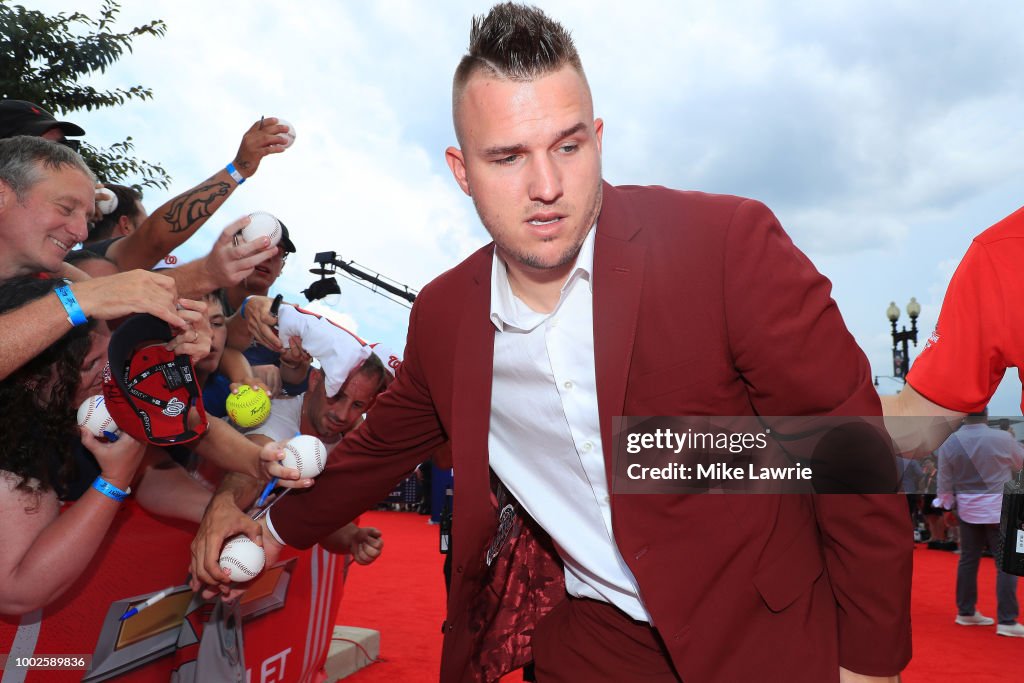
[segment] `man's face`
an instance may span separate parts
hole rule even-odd
[[[326,442],[334,441],[357,426],[362,416],[371,406],[377,394],[379,381],[363,373],[354,370],[335,397],[326,397],[322,376],[318,370],[310,374],[310,386],[305,399],[308,419],[319,437]]]
[[[251,292],[258,293],[266,293],[280,275],[287,257],[282,248],[278,246],[273,257],[257,265],[254,270],[244,281],[245,288]]]
[[[226,320],[220,300],[215,296],[203,297],[207,305],[207,317],[212,331],[211,348],[210,352],[196,363],[195,369],[200,372],[210,373],[216,370],[220,363],[226,345],[227,331]]]
[[[93,184],[87,176],[76,168],[63,166],[58,169],[42,169],[42,179],[25,193],[24,201],[19,201],[12,188],[0,181],[0,241],[3,245],[0,257],[0,278],[42,271],[56,272],[70,249],[87,237],[87,220],[93,208]]]
[[[594,118],[590,93],[582,77],[569,66],[530,82],[496,80],[479,73],[469,79],[455,113],[462,149],[448,148],[446,158],[459,186],[472,198],[481,219],[509,267],[535,271],[569,270],[601,207],[601,145],[603,122]]]

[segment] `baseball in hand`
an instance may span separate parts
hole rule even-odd
[[[268,237],[270,241],[270,246],[276,246],[279,242],[282,236],[281,222],[271,214],[263,211],[257,211],[249,215],[250,223],[239,232],[240,236],[243,241],[248,242],[264,237]]]
[[[288,130],[280,135],[286,138],[287,141],[284,146],[286,149],[292,145],[296,138],[296,132],[294,126],[287,121],[279,118],[278,121],[278,125],[287,126]]]
[[[223,569],[228,571],[230,580],[237,582],[246,582],[255,578],[263,570],[265,563],[265,554],[263,549],[244,535],[238,535],[229,539],[223,547],[219,560],[219,566]]]
[[[229,394],[225,404],[228,415],[233,422],[243,428],[250,428],[262,424],[271,413],[271,400],[263,390],[253,389],[247,385],[241,385],[236,393]]]
[[[279,463],[284,467],[298,470],[301,478],[310,478],[318,476],[323,470],[326,464],[327,449],[323,442],[314,436],[306,435],[302,435],[294,437],[284,445],[284,457]]]
[[[105,438],[111,441],[116,441],[120,434],[120,430],[114,422],[106,407],[105,397],[101,394],[88,397],[80,406],[77,413],[77,424],[86,429],[97,438]]]

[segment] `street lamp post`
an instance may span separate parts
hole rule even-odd
[[[891,302],[887,310],[887,316],[891,323],[893,366],[893,377],[905,383],[907,372],[909,368],[909,351],[908,342],[912,342],[916,348],[918,332],[916,322],[921,310],[920,305],[913,296],[907,305],[906,309],[911,321],[911,329],[907,330],[906,325],[897,330],[897,322],[900,316],[900,309],[896,306],[895,302]]]

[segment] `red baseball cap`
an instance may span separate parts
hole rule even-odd
[[[137,440],[158,445],[184,444],[193,441],[206,431],[208,424],[201,396],[190,357],[165,350],[164,345],[174,337],[168,324],[154,316],[144,314],[129,317],[112,334],[108,349],[108,363],[104,371],[103,390],[108,410],[118,426]],[[199,424],[189,427],[189,417],[192,407],[197,409]]]

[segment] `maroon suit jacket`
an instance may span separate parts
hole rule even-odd
[[[599,411],[607,472],[611,473],[612,418],[621,415],[878,415],[881,407],[870,382],[868,362],[849,334],[830,295],[830,284],[789,240],[770,211],[758,202],[735,197],[606,184],[596,237],[594,271],[594,338]],[[909,605],[912,543],[905,503],[896,496],[822,495],[613,495],[610,503],[616,542],[682,678],[689,683],[752,680],[819,683],[837,679],[839,664],[868,675],[895,674],[910,658]],[[529,639],[537,619],[565,597],[561,568],[546,535],[529,522],[490,568],[483,559],[496,530],[496,504],[489,484],[488,451],[494,329],[489,319],[491,246],[487,246],[426,286],[412,310],[403,369],[360,427],[337,447],[314,488],[282,499],[270,515],[277,531],[291,545],[306,547],[374,505],[430,451],[450,437],[456,476],[452,548],[455,556],[440,677],[445,682],[492,680],[530,658]]]

